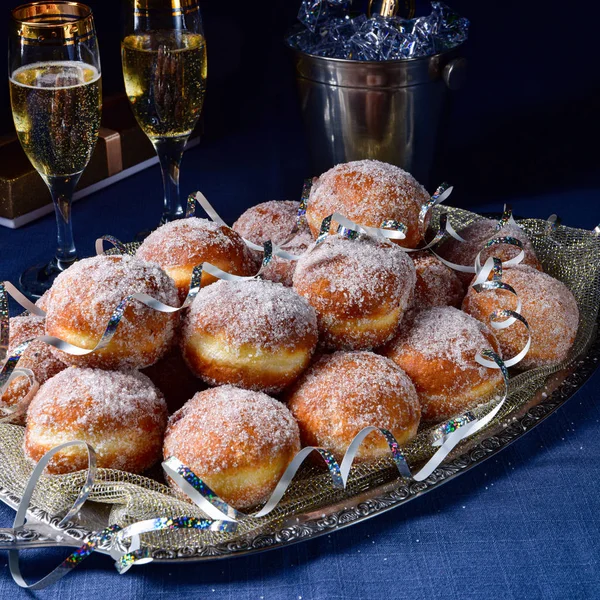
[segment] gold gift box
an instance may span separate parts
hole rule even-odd
[[[156,155],[151,143],[137,124],[124,94],[108,98],[104,100],[102,122],[98,141],[88,165],[83,173],[74,197],[75,201],[158,162]],[[53,211],[50,193],[42,179],[32,166],[15,136],[0,137],[0,225],[15,229]],[[199,143],[199,128],[197,127],[188,144],[188,148]]]

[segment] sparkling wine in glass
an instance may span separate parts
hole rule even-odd
[[[195,0],[132,0],[128,7],[125,36],[122,42],[122,65],[126,93],[137,121],[154,146],[160,162],[164,187],[164,206],[161,223],[184,217],[185,212],[179,198],[179,171],[185,145],[201,114],[205,94],[207,71],[206,46],[199,7]]]
[[[19,140],[31,163],[48,185],[54,204],[58,231],[56,256],[47,264],[31,267],[22,274],[20,281],[22,289],[31,296],[39,297],[49,288],[57,275],[77,259],[72,230],[71,215],[72,195],[81,175],[88,163],[97,140],[100,125],[102,102],[100,60],[92,13],[89,7],[78,2],[35,2],[18,7],[12,11],[9,40],[9,85],[13,119]]]

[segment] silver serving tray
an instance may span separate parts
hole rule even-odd
[[[422,482],[406,483],[406,480],[397,480],[368,490],[349,499],[291,517],[276,530],[264,532],[226,543],[198,548],[180,548],[176,550],[155,549],[151,554],[157,562],[190,561],[205,561],[252,554],[286,546],[333,532],[383,513],[421,496],[475,467],[499,452],[534,428],[577,393],[598,367],[600,359],[600,338],[597,333],[589,349],[570,366],[552,375],[529,402],[510,415],[510,424],[498,424],[487,431],[484,438],[474,441],[465,440],[429,478]],[[0,530],[0,549],[23,547],[68,546],[79,545],[90,533],[106,526],[109,514],[109,506],[89,502],[80,512],[76,521],[59,528],[60,517],[39,509],[30,509],[27,527],[15,534],[12,530]],[[21,499],[0,486],[0,499],[15,509]],[[99,548],[100,552],[107,552],[108,548]]]

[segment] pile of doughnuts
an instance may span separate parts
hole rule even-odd
[[[127,304],[112,341],[91,353],[74,355],[36,341],[26,350],[21,366],[31,369],[40,385],[27,410],[24,452],[33,462],[58,443],[77,439],[89,442],[96,449],[98,466],[141,473],[161,459],[174,456],[188,466],[222,498],[237,508],[247,509],[266,501],[295,454],[304,446],[321,446],[341,460],[352,439],[367,425],[388,429],[402,446],[414,438],[421,424],[439,423],[491,399],[504,384],[500,370],[483,367],[475,358],[486,348],[507,359],[521,352],[529,334],[521,322],[497,331],[490,326],[490,314],[497,309],[516,309],[516,297],[502,288],[477,293],[465,280],[428,251],[407,252],[424,246],[426,222],[420,213],[430,196],[412,176],[396,166],[367,160],[338,165],[318,178],[311,189],[305,220],[297,219],[298,202],[270,201],[248,209],[231,228],[193,217],[158,227],[140,246],[135,256],[102,255],[80,261],[61,274],[41,301],[46,318],[23,316],[10,319],[11,349],[27,339],[45,333],[90,351],[97,345],[115,308],[126,298],[140,292],[178,308],[188,293],[193,267],[206,261],[238,277],[219,281],[205,272],[200,290],[189,307],[177,312],[159,312],[132,298]],[[509,235],[523,241],[525,264],[504,269],[503,279],[518,293],[531,333],[531,351],[516,368],[525,369],[556,364],[567,358],[577,332],[579,315],[576,301],[565,285],[545,273],[524,231],[513,225],[498,231],[494,223],[483,219],[460,233],[468,242],[444,244],[441,254],[446,260],[470,266],[491,237]],[[380,227],[391,218],[407,225],[407,236],[398,243],[382,236],[350,235],[333,224],[330,234],[317,242],[322,220],[336,211],[366,227]],[[86,467],[86,452],[75,446],[56,455],[48,469],[57,475]],[[261,245],[267,240],[302,257],[297,262],[278,257],[257,276],[262,256],[245,241]],[[389,451],[384,437],[372,433],[358,450],[357,461],[372,461]],[[27,389],[18,378],[4,391],[3,404],[15,405]],[[508,260],[517,250],[501,245],[485,251]]]

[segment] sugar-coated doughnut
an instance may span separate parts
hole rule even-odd
[[[317,236],[324,218],[337,212],[359,224],[375,227],[381,227],[383,221],[390,219],[400,221],[408,228],[406,238],[398,242],[402,246],[416,248],[422,239],[419,223],[419,215],[422,205],[431,198],[422,185],[410,174],[398,167],[374,160],[361,160],[338,165],[321,175],[311,189],[306,215],[313,236]]]
[[[224,500],[238,509],[246,509],[266,501],[300,447],[298,426],[289,411],[283,404],[261,392],[246,390],[227,385],[199,392],[170,418],[164,442],[163,458],[176,457],[187,466]]]
[[[307,299],[317,312],[320,342],[325,349],[369,349],[384,343],[392,337],[413,296],[416,278],[414,265],[403,250],[390,242],[365,236],[353,240],[337,235],[330,235],[323,241],[310,247],[298,262],[293,280],[295,290]]]
[[[231,229],[206,219],[191,217],[167,223],[161,226],[147,237],[138,249],[135,255],[140,259],[158,264],[174,280],[179,292],[180,301],[184,300],[189,290],[193,268],[203,262],[207,262],[229,273],[244,276],[253,275],[256,271],[255,262],[250,251],[239,235]],[[206,272],[202,272],[202,285],[205,286],[215,282],[217,278]]]
[[[579,312],[576,300],[570,290],[560,281],[527,265],[519,265],[503,271],[502,281],[510,285],[517,293],[522,303],[521,313],[530,326],[531,346],[526,356],[515,368],[526,369],[557,364],[566,359],[577,335],[579,320]],[[488,290],[478,293],[471,287],[463,303],[463,310],[484,323],[489,323],[489,316],[496,310],[502,309],[517,310],[517,298],[510,292],[503,290]],[[517,322],[509,327],[495,331],[504,357],[509,358],[516,355],[524,348],[528,338],[527,329],[523,324]]]
[[[492,394],[502,385],[503,378],[499,369],[487,368],[476,362],[475,357],[481,350],[490,349],[499,354],[498,344],[492,332],[487,326],[463,312],[453,307],[431,307],[412,314],[412,323],[402,326],[397,337],[382,351],[404,370],[415,385],[421,404],[423,420],[431,422],[443,421],[492,398]]]
[[[141,371],[150,378],[154,384],[162,393],[166,401],[169,414],[173,413],[180,408],[199,391],[206,389],[204,383],[192,374],[185,362],[178,345],[171,349],[163,358],[153,365]]]
[[[413,306],[419,308],[431,306],[450,306],[459,307],[464,296],[463,285],[456,272],[444,264],[432,254],[427,252],[418,252],[408,255],[412,258],[416,271],[416,282]]]
[[[371,352],[360,351],[356,352],[338,352],[320,357],[301,377],[286,396],[287,405],[299,423],[302,445],[319,446],[332,452],[339,462],[353,439],[364,427],[373,426],[388,429],[402,446],[416,435],[420,419],[421,410],[415,387],[403,370],[389,359]],[[389,447],[383,436],[373,433],[363,443],[357,455],[357,461],[371,460],[389,453]]]
[[[127,255],[119,256],[102,255],[78,261],[57,277],[47,300],[46,333],[83,348],[93,349],[99,341],[114,310],[123,299],[134,293],[145,293],[168,305],[176,306],[178,302],[177,291],[173,282],[158,266]],[[161,358],[170,347],[179,319],[179,313],[162,313],[147,307],[136,300],[130,300],[114,336],[107,346],[88,355],[76,356],[54,348],[52,350],[62,361],[70,365],[97,367],[106,369],[139,368],[149,366]]]
[[[317,343],[317,324],[315,311],[306,300],[285,286],[264,280],[249,280],[245,281],[221,281],[200,290],[184,320],[181,345],[184,358],[192,371],[210,385],[233,384],[246,388],[272,392],[280,391],[294,380],[307,366]]]
[[[460,236],[464,238],[465,243],[449,237],[436,251],[441,257],[455,264],[466,266],[474,266],[477,254],[481,252],[480,259],[482,266],[489,257],[494,256],[505,262],[517,256],[521,251],[518,247],[507,244],[497,244],[484,249],[485,244],[490,240],[505,237],[513,237],[522,243],[525,254],[523,263],[542,271],[542,266],[528,237],[522,228],[509,223],[499,230],[496,229],[497,221],[483,218],[460,230]],[[475,276],[471,273],[463,273],[456,271],[457,275],[466,287]]]
[[[117,469],[135,473],[142,473],[160,459],[162,440],[167,421],[167,409],[163,396],[147,377],[135,371],[123,372],[85,368],[69,367],[44,383],[35,396],[28,409],[24,448],[26,456],[37,462],[47,451],[60,444],[70,441],[83,440],[95,449],[98,467]],[[62,474],[87,468],[87,454],[84,448],[79,446],[66,449],[58,453],[48,465],[48,472],[56,474]]]
[[[64,363],[51,352],[50,348],[45,342],[35,341],[30,343],[26,350],[22,354],[17,366],[20,369],[28,369],[32,371],[35,379],[40,385],[67,367]],[[9,322],[9,341],[7,355],[11,355],[21,343],[45,335],[45,328],[44,319],[36,316],[25,315],[11,318]],[[23,401],[30,389],[29,378],[24,376],[17,378],[10,382],[0,399],[5,406],[13,406]],[[24,423],[25,415],[13,422]]]
[[[242,237],[258,245],[262,245],[269,240],[287,252],[297,255],[304,253],[313,240],[310,229],[304,220],[299,229],[293,236],[292,232],[296,224],[299,202],[289,201],[268,201],[247,209],[234,224],[233,229],[239,233]],[[293,274],[296,266],[296,262],[274,256],[270,264],[263,269],[261,276],[266,279],[291,287]],[[259,265],[262,260],[263,254],[257,251],[255,255]]]

